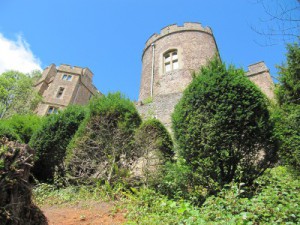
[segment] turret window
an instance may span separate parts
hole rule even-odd
[[[173,51],[169,51],[164,54],[164,72],[167,72],[178,69],[179,68],[178,61],[178,57],[177,50],[171,50]]]

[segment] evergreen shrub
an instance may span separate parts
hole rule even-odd
[[[134,155],[134,133],[136,128],[140,125],[141,121],[140,117],[133,103],[128,99],[119,93],[111,93],[106,96],[102,96],[91,101],[89,107],[90,114],[79,129],[69,146],[66,161],[68,168],[68,175],[71,181],[75,181],[79,183],[91,183],[95,179],[108,182],[110,183],[120,178],[129,177],[128,162]]]
[[[38,116],[34,114],[27,114],[23,115],[15,114],[13,116],[8,119],[2,121],[7,125],[7,126],[14,130],[15,133],[19,136],[21,141],[26,144],[30,142],[31,137],[33,134],[41,125],[43,118]]]
[[[164,126],[159,120],[155,119],[149,119],[144,121],[141,125],[137,130],[135,136],[135,146],[136,150],[138,159],[135,161],[136,165],[140,166],[140,172],[144,180],[144,183],[149,184],[156,185],[158,182],[158,177],[160,174],[162,167],[166,162],[171,161],[174,155],[172,138],[167,130]]]
[[[218,59],[214,59],[207,66],[203,67],[185,91],[172,116],[174,133],[179,149],[179,155],[185,159],[187,164],[191,166],[193,173],[197,175],[198,182],[209,191],[213,191],[234,180],[238,180],[242,182],[250,183],[258,176],[262,174],[264,170],[272,165],[276,160],[276,143],[273,136],[273,126],[269,118],[268,103],[266,98],[258,88],[245,75],[244,71],[230,66],[226,68],[225,64],[221,63]]]
[[[70,141],[80,125],[86,115],[86,109],[81,106],[77,106],[73,105],[68,107],[62,111],[59,111],[58,114],[52,114],[48,116],[44,121],[40,128],[34,133],[31,139],[29,144],[36,152],[36,157],[35,164],[32,171],[34,176],[41,181],[53,181],[55,170],[59,172],[64,172],[63,163],[65,156],[67,147]]]

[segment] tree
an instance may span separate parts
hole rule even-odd
[[[280,145],[279,154],[281,163],[292,166],[294,168],[299,169],[300,167],[300,121],[300,47],[298,42],[293,44],[287,44],[287,62],[281,66],[279,66],[279,80],[280,82],[276,89],[276,94],[278,101],[280,107],[275,109],[273,113],[273,117],[276,125],[276,133],[280,141]]]
[[[199,178],[199,182],[209,190],[213,190],[221,186],[234,180],[250,183],[276,160],[276,146],[273,140],[272,125],[269,119],[269,115],[266,98],[261,92],[245,75],[244,71],[240,69],[236,69],[231,65],[227,70],[226,66],[217,59],[213,59],[207,66],[202,68],[199,73],[185,91],[172,116],[174,135],[179,147],[179,155],[185,159],[188,165],[192,167],[193,171]]]
[[[21,142],[21,138],[19,136],[15,131],[15,130],[8,125],[9,124],[3,123],[1,120],[0,123],[1,121],[0,126],[0,139],[4,138],[4,137],[8,139],[10,141],[17,141]]]
[[[279,72],[279,78],[280,84],[276,90],[276,94],[278,101],[280,105],[285,104],[300,104],[300,48],[299,43],[296,43],[292,44],[288,44],[287,47],[288,52],[287,53],[287,61],[284,65],[278,66]]]
[[[26,114],[33,111],[41,100],[41,98],[38,94],[33,88],[33,83],[36,79],[37,73],[36,71],[32,73],[32,76],[28,75],[15,71],[8,71],[0,75],[0,118],[7,118],[15,114]]]
[[[8,119],[4,119],[0,120],[0,127],[2,126],[8,127],[14,131],[19,137],[21,142],[24,143],[28,144],[32,136],[40,126],[42,122],[43,118],[40,117],[34,114],[27,114],[23,115],[15,114],[13,116]]]
[[[36,155],[35,164],[32,171],[34,176],[41,181],[51,181],[53,180],[56,169],[63,174],[64,168],[63,162],[65,157],[66,151],[67,146],[83,120],[86,116],[86,112],[85,108],[81,106],[72,105],[61,111],[57,114],[52,114],[47,117],[43,122],[41,126],[33,135],[30,141],[29,145],[36,151]]]
[[[300,1],[298,0],[285,1],[275,0],[270,1],[268,0],[257,0],[258,3],[261,4],[266,14],[266,18],[262,18],[260,21],[266,25],[266,29],[253,28],[253,30],[259,34],[263,35],[267,37],[268,44],[273,44],[279,41],[290,42],[298,39],[300,31]]]
[[[280,142],[279,155],[281,164],[288,165],[297,170],[300,170],[300,105],[288,104],[275,109],[272,114],[273,119],[275,122],[275,129],[277,137]]]
[[[128,99],[119,93],[115,93],[93,99],[90,103],[89,108],[89,115],[80,128],[72,141],[68,147],[68,152],[66,162],[68,169],[68,174],[72,181],[87,183],[94,182],[94,179],[105,181],[111,183],[127,175],[130,161],[135,153],[134,150],[134,133],[136,128],[140,125],[141,121],[140,117],[133,103]]]

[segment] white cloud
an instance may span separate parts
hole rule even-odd
[[[41,67],[41,63],[39,59],[33,55],[29,45],[20,34],[18,36],[16,41],[7,39],[0,32],[0,74],[8,70],[16,70],[24,73],[28,73],[32,71],[33,70],[42,70]]]

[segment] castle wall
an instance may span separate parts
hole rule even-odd
[[[146,42],[146,46],[143,52],[142,63],[142,74],[139,99],[141,101],[151,97],[151,85],[152,69],[153,49],[152,44],[154,44],[154,69],[153,92],[153,97],[160,95],[174,93],[182,92],[192,79],[192,72],[199,69],[203,65],[210,59],[218,53],[216,43],[210,28],[203,28],[199,23],[185,23],[184,26],[171,25],[162,29],[160,34],[155,34]],[[173,70],[168,72],[164,72],[164,53],[175,48],[178,54],[178,69]]]
[[[137,102],[136,107],[142,118],[156,118],[160,120],[166,127],[170,132],[171,130],[171,115],[174,110],[175,105],[177,104],[182,96],[182,93],[171,93],[169,94],[161,95],[154,97],[153,101],[152,102],[147,104],[143,104],[142,102]]]
[[[269,99],[275,99],[274,89],[275,89],[274,83],[271,77],[269,70],[265,64],[264,62],[259,62],[248,66],[249,71],[246,74],[251,81],[256,84]]]
[[[171,25],[166,27],[161,30],[160,34],[155,34],[150,37],[146,43],[142,57],[142,76],[139,97],[139,101],[136,105],[139,112],[143,118],[158,118],[170,131],[171,125],[171,114],[173,113],[175,105],[178,103],[184,90],[192,80],[192,72],[197,71],[209,61],[213,57],[218,54],[217,46],[210,28],[203,28],[199,23],[185,23],[184,26]],[[249,71],[245,74],[250,80],[256,84],[269,99],[274,99],[274,84],[270,75],[269,70],[263,62],[259,62],[249,66]],[[170,50],[176,49],[178,58],[178,68],[164,73],[164,54]],[[151,100],[151,90],[152,74],[153,76],[152,102],[147,104],[142,103]]]
[[[93,74],[88,68],[72,67],[68,65],[60,65],[57,69],[54,64],[52,64],[44,70],[42,77],[37,83],[35,87],[39,93],[43,96],[43,102],[39,104],[35,112],[40,115],[46,115],[50,106],[55,107],[58,109],[62,109],[71,104],[78,104],[83,105],[88,102],[92,95],[96,95],[98,92],[92,83]],[[63,78],[64,75],[70,75],[72,79],[68,80]],[[59,89],[64,88],[62,94],[58,96]]]

